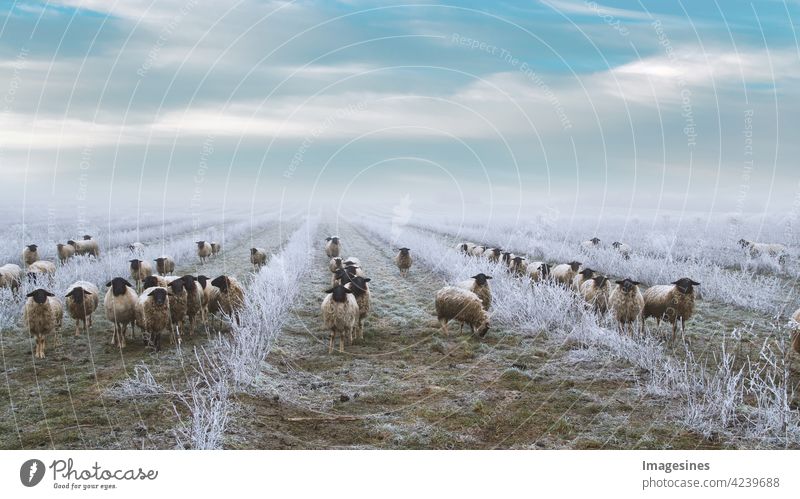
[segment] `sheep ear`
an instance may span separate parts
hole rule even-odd
[[[640,282],[636,281],[631,281],[633,285],[637,285],[641,284]]]
[[[367,282],[371,282],[371,278],[364,278],[364,281]]]
[[[26,297],[33,297],[35,292],[36,291],[32,292],[31,292],[26,295]]]
[[[133,286],[129,281],[125,280],[124,283],[125,281],[126,286],[130,287],[134,287]]]
[[[110,281],[104,286],[109,287],[113,284],[110,282]]]
[[[55,294],[48,291],[45,291],[45,293],[46,295],[51,297],[55,296]]]
[[[621,285],[625,282],[622,280],[616,280],[615,283]]]
[[[691,285],[698,286],[700,285],[700,283],[692,280],[691,282],[693,284]]]
[[[324,293],[331,293],[333,292],[335,288],[331,288],[329,289],[324,291]]]
[[[485,276],[486,279],[492,279],[492,276],[487,276],[489,275]]]

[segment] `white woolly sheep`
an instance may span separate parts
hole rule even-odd
[[[159,275],[164,276],[168,275],[173,273],[175,268],[175,262],[171,257],[167,256],[163,256],[153,260],[156,262],[156,270]]]
[[[580,288],[580,293],[584,300],[598,312],[602,314],[606,313],[609,308],[610,285],[608,277],[600,275],[596,275],[585,281]]]
[[[510,268],[512,260],[516,257],[513,252],[507,251],[501,253],[501,260],[504,265],[508,268]]]
[[[528,274],[526,259],[520,256],[514,256],[509,263],[509,271],[513,274],[519,276],[523,276]]]
[[[197,255],[201,263],[205,263],[212,254],[212,249],[211,244],[205,241],[196,241],[197,249]]]
[[[739,244],[750,258],[757,258],[763,255],[777,259],[780,264],[784,264],[788,256],[787,247],[781,244],[761,243],[740,239]]]
[[[612,247],[625,259],[630,259],[631,247],[627,244],[616,241],[612,243]]]
[[[489,248],[484,251],[483,255],[490,261],[496,263],[500,261],[500,258],[503,252],[501,248]]]
[[[532,282],[539,282],[549,278],[550,277],[551,267],[548,263],[539,261],[535,262],[528,263],[528,274]]]
[[[659,326],[662,319],[666,320],[672,324],[672,333],[671,342],[675,340],[678,320],[681,324],[681,331],[685,333],[685,322],[691,318],[694,310],[695,299],[694,286],[699,286],[699,283],[689,278],[682,278],[668,285],[653,285],[644,292],[644,309],[643,318],[655,317]]]
[[[77,281],[68,288],[65,294],[65,307],[69,315],[75,322],[75,336],[78,336],[80,332],[80,323],[83,322],[84,329],[88,337],[88,328],[92,326],[92,315],[99,305],[99,290],[95,284],[85,281]]]
[[[187,295],[187,301],[186,316],[189,320],[189,336],[192,336],[196,327],[197,316],[199,313],[201,321],[205,324],[207,311],[206,310],[204,295],[204,289],[195,277],[191,275],[185,275],[182,278]]]
[[[571,286],[572,281],[580,268],[582,262],[572,261],[573,262],[557,265],[551,268],[550,273],[551,278],[556,282],[561,284],[567,287]]]
[[[572,288],[575,292],[580,293],[581,287],[585,282],[591,279],[595,275],[595,271],[587,267],[585,267],[578,272],[573,278],[572,283]]]
[[[643,330],[643,322],[642,314],[644,307],[644,299],[639,287],[639,282],[626,278],[627,279],[615,281],[617,285],[613,288],[609,297],[609,304],[615,318],[619,324],[620,330],[624,335],[629,326],[631,337],[635,332],[635,322],[640,320],[640,324]]]
[[[148,277],[153,275],[153,271],[152,266],[149,261],[146,261],[138,259],[129,259],[130,267],[130,277],[135,282],[137,289],[140,289],[141,283]]]
[[[328,258],[339,257],[341,248],[340,245],[340,240],[338,236],[331,236],[326,238],[325,251]]]
[[[791,347],[796,353],[800,354],[800,309],[794,312],[792,319],[795,324],[794,330],[791,338],[792,342]]]
[[[169,281],[166,288],[168,292],[168,302],[170,314],[170,334],[171,344],[177,343],[179,346],[181,344],[183,331],[183,320],[187,313],[187,293],[184,287],[184,281],[179,276]]]
[[[64,264],[71,258],[75,255],[75,249],[71,244],[67,244],[57,243],[57,255],[61,264]]]
[[[30,335],[35,337],[36,342],[34,356],[40,359],[45,358],[46,339],[47,335],[56,334],[62,326],[63,316],[63,308],[61,302],[56,298],[54,294],[46,290],[39,288],[27,294],[27,298],[24,305],[23,312],[23,320],[27,327]]]
[[[38,247],[36,244],[31,244],[24,247],[22,253],[22,261],[25,266],[29,266],[33,263],[39,260]]]
[[[447,286],[437,291],[435,298],[435,308],[438,320],[441,325],[443,334],[448,335],[447,323],[455,318],[461,325],[461,332],[463,332],[463,324],[468,324],[473,332],[477,331],[481,337],[485,336],[490,326],[489,322],[490,316],[483,307],[482,301],[475,293],[459,287]]]
[[[73,246],[77,255],[89,255],[98,258],[100,254],[99,244],[93,239],[78,240],[80,241],[71,240],[67,241],[67,244]]]
[[[34,262],[28,266],[28,277],[33,282],[38,282],[39,276],[52,277],[56,274],[56,265],[52,262],[43,260],[39,260]]]
[[[601,240],[596,237],[592,237],[594,238],[581,242],[581,248],[584,250],[592,250],[596,249],[600,247]]]
[[[371,296],[368,284],[372,279],[358,276],[357,276],[344,286],[353,293],[351,294],[355,297],[359,312],[358,319],[355,329],[356,337],[363,340],[363,321],[370,311],[371,305]]]
[[[491,306],[492,300],[492,296],[491,289],[488,282],[492,277],[482,273],[480,273],[466,280],[456,283],[455,286],[472,292],[477,295],[481,302],[484,309],[488,311]]]
[[[409,248],[403,247],[404,248],[399,248],[398,253],[394,259],[395,263],[399,270],[402,277],[406,277],[410,268],[411,268],[413,261],[412,257],[411,257]]]
[[[455,245],[455,249],[456,249],[466,255],[470,255],[472,250],[476,246],[474,243],[470,242],[461,242]]]
[[[212,253],[212,255],[216,255],[220,253],[221,251],[221,243],[220,243],[213,241],[211,242],[210,242]]]
[[[330,330],[329,348],[328,353],[332,353],[335,337],[339,336],[339,351],[344,353],[344,339],[346,335],[352,343],[354,330],[359,316],[359,309],[356,298],[353,295],[352,291],[344,286],[338,285],[326,291],[327,294],[324,298],[321,305],[322,316],[325,327]]]
[[[143,243],[139,242],[134,242],[128,245],[129,250],[132,255],[141,256],[144,254],[145,246]]]
[[[471,249],[469,254],[475,257],[479,257],[483,256],[483,255],[486,250],[486,246],[480,245],[476,245]]]
[[[349,257],[343,261],[343,266],[345,267],[349,266],[353,266],[360,269],[364,269],[363,268],[359,258],[350,256],[352,257]]]
[[[21,267],[15,264],[6,264],[0,267],[0,288],[9,288],[13,291],[17,290],[21,284],[23,273]]]
[[[223,313],[232,318],[239,324],[239,313],[244,304],[244,291],[238,280],[234,277],[222,275],[212,280],[211,285],[219,289],[220,292],[216,299],[219,308]]]
[[[148,344],[158,352],[161,346],[161,333],[169,328],[170,324],[170,319],[168,293],[167,289],[163,287],[152,287],[144,290],[137,300],[136,307],[136,323],[148,336]]]
[[[253,265],[256,272],[262,267],[266,265],[267,257],[267,253],[265,249],[259,247],[255,247],[250,249],[250,263]]]
[[[329,265],[329,269],[331,273],[336,273],[336,271],[343,268],[343,259],[340,257],[335,257],[330,259]]]
[[[138,296],[132,288],[132,284],[123,278],[115,277],[105,285],[109,288],[104,298],[104,304],[105,314],[107,318],[113,325],[113,332],[111,344],[124,348],[126,345],[126,333],[128,325],[130,325],[133,333],[135,333],[136,307]]]
[[[210,314],[219,311],[218,299],[220,292],[220,290],[211,284],[211,279],[204,275],[197,275],[197,282],[200,284],[203,291],[203,306],[205,309],[206,317]]]

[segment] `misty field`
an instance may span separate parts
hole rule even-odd
[[[55,244],[91,233],[103,249],[100,258],[76,257],[59,266],[54,277],[45,283],[24,282],[20,294],[0,287],[0,353],[4,372],[0,400],[0,449],[112,449],[187,448],[266,449],[347,448],[680,449],[800,448],[800,356],[790,350],[791,315],[800,305],[796,290],[800,239],[788,220],[671,218],[594,220],[543,214],[525,218],[505,217],[481,223],[435,214],[414,214],[402,207],[391,212],[356,213],[338,217],[271,211],[203,216],[201,222],[185,216],[154,217],[77,225],[69,220],[33,220],[1,227],[0,264],[19,263],[24,244],[39,243],[41,259],[55,260]],[[177,346],[165,339],[158,354],[146,348],[139,330],[123,350],[110,344],[112,329],[100,304],[88,334],[74,335],[74,322],[65,316],[59,339],[49,337],[46,359],[37,359],[20,315],[25,293],[42,286],[62,298],[68,286],[78,280],[92,281],[104,292],[112,277],[129,277],[130,242],[144,243],[144,260],[167,254],[176,259],[175,274],[234,275],[245,287],[245,302],[238,321],[216,315]],[[510,274],[503,264],[462,254],[453,247],[460,240],[501,247],[534,260],[558,263],[576,260],[614,278],[632,277],[646,287],[688,277],[700,282],[695,314],[674,344],[666,342],[672,326],[648,319],[644,337],[621,336],[610,316],[596,314],[572,290]],[[344,353],[328,354],[328,332],[323,326],[320,305],[332,280],[323,244],[331,234],[342,238],[342,257],[358,257],[368,278],[372,300],[362,339],[346,345]],[[444,337],[435,316],[433,298],[438,289],[481,272],[492,276],[491,330],[482,338],[453,323]],[[748,257],[735,242],[742,237],[786,244],[790,251],[787,261]],[[221,241],[223,251],[202,265],[195,253],[197,239]],[[415,262],[405,278],[393,263],[397,247],[409,247]],[[258,272],[249,262],[250,247],[264,247],[270,257]],[[609,245],[620,240],[633,247],[628,260]],[[596,235],[604,244],[586,251],[579,243]]]

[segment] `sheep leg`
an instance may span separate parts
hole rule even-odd
[[[330,335],[329,338],[329,342],[328,355],[332,354],[335,334],[335,329],[331,329]]]
[[[75,331],[74,336],[79,336],[80,328],[80,321],[81,320],[77,319],[75,321]]]
[[[443,334],[444,336],[448,336],[448,327],[447,323],[448,323],[447,319],[443,318],[439,318],[439,321],[441,325]]]
[[[344,336],[345,335],[341,334],[339,336],[339,351],[340,353],[344,353]]]
[[[43,336],[42,338],[41,353],[41,358],[43,359],[45,358],[46,342],[46,336]]]
[[[363,318],[359,317],[358,322],[358,339],[363,339],[363,326],[362,319]]]

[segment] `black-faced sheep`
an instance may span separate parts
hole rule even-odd
[[[631,337],[635,333],[635,322],[639,320],[643,329],[643,322],[642,314],[644,307],[644,299],[639,287],[639,282],[626,278],[627,279],[615,281],[616,285],[612,290],[609,299],[609,303],[614,317],[619,324],[620,330],[623,334],[630,328]]]
[[[581,262],[573,261],[571,262],[554,266],[550,271],[550,276],[554,281],[567,287],[571,286],[572,281],[580,268]]]
[[[359,311],[358,319],[355,331],[358,339],[363,339],[363,321],[370,311],[371,305],[371,298],[368,283],[372,280],[368,278],[356,276],[344,286],[349,290],[356,299]]]
[[[73,246],[77,255],[85,255],[94,256],[95,258],[99,258],[100,252],[99,245],[95,240],[91,239],[86,239],[86,235],[83,240],[78,241],[72,240],[67,241],[67,244]]]
[[[591,279],[584,281],[580,288],[580,293],[584,300],[595,309],[598,313],[605,313],[609,308],[610,285],[608,277],[600,275],[594,275]]]
[[[582,242],[581,244],[581,248],[585,250],[592,250],[596,249],[600,247],[601,240],[596,237],[594,237],[590,239]]]
[[[791,347],[796,353],[800,354],[800,309],[794,312],[792,319],[794,323],[794,326],[791,338]]]
[[[492,279],[492,277],[482,273],[480,273],[466,280],[456,283],[455,286],[464,289],[468,290],[476,294],[481,301],[483,308],[488,311],[491,306],[492,300],[492,295],[488,280]]]
[[[9,288],[13,291],[18,290],[20,285],[21,285],[23,274],[21,267],[15,264],[6,264],[0,267],[0,288]]]
[[[171,343],[174,344],[177,339],[177,344],[181,345],[183,330],[183,324],[187,311],[188,306],[187,301],[188,297],[184,285],[183,279],[176,277],[167,284],[168,298],[168,302],[170,314],[170,335]]]
[[[580,293],[581,287],[585,282],[591,279],[595,275],[595,271],[587,267],[580,270],[573,278],[572,283],[572,287],[575,292]]]
[[[486,246],[480,245],[475,245],[477,246],[473,247],[469,254],[475,257],[479,257],[483,256],[483,255],[486,250]]]
[[[781,244],[761,243],[740,239],[738,243],[745,251],[750,258],[758,258],[764,255],[776,259],[780,264],[784,264],[788,256],[787,247]]]
[[[148,344],[156,350],[154,351],[159,351],[161,346],[161,333],[169,328],[170,324],[170,319],[168,293],[167,289],[163,287],[153,287],[145,289],[137,300],[136,309],[136,323],[148,336]]]
[[[501,248],[489,248],[484,252],[484,256],[491,262],[498,263],[503,252]]]
[[[325,251],[328,258],[331,258],[340,256],[340,240],[338,236],[331,236],[326,238]]]
[[[57,245],[57,255],[60,263],[64,264],[71,258],[75,255],[75,249],[72,245],[59,243]]]
[[[410,268],[412,267],[413,260],[410,254],[410,249],[405,247],[398,249],[398,253],[395,257],[395,263],[399,270],[402,277],[406,277]]]
[[[616,241],[612,243],[612,247],[618,252],[619,252],[622,257],[627,260],[630,259],[631,247],[627,244]]]
[[[80,331],[80,323],[83,322],[84,329],[88,336],[88,328],[92,326],[92,315],[99,305],[99,290],[95,284],[85,281],[77,281],[68,288],[65,294],[65,303],[66,309],[71,318],[75,320],[75,336],[78,336]]]
[[[532,282],[539,282],[547,279],[550,277],[551,267],[548,263],[544,262],[536,261],[538,262],[532,262],[528,264],[528,274]]]
[[[113,334],[111,344],[116,345],[122,348],[126,347],[126,332],[129,324],[134,334],[135,332],[136,308],[138,296],[132,288],[132,284],[123,278],[115,277],[105,285],[109,288],[104,298],[104,304],[105,314],[107,318],[113,325]]]
[[[196,327],[197,314],[199,314],[202,322],[206,324],[206,312],[204,290],[202,286],[194,276],[190,275],[181,276],[187,296],[186,316],[189,321],[189,336],[192,336]]]
[[[239,322],[239,312],[244,304],[244,291],[240,283],[236,278],[223,275],[212,280],[211,285],[219,289],[219,294],[216,299],[219,308],[223,313]]]
[[[22,253],[22,261],[25,266],[29,266],[33,263],[39,260],[38,250],[38,246],[35,244],[31,244],[24,247]]]
[[[220,253],[221,251],[221,243],[220,243],[214,241],[210,242],[210,243],[212,251],[212,255],[216,255]]]
[[[266,265],[267,259],[267,251],[263,248],[255,247],[250,249],[250,262],[253,266],[257,273],[260,269],[260,268]]]
[[[197,249],[197,255],[201,263],[205,263],[212,254],[212,249],[211,244],[205,241],[196,241]]]
[[[448,332],[447,322],[454,319],[461,324],[461,332],[463,332],[463,324],[468,324],[473,332],[477,331],[482,338],[488,332],[490,325],[490,316],[483,307],[483,303],[475,293],[459,287],[447,286],[437,291],[435,298],[435,308],[438,320],[441,325],[443,334],[447,336]]]
[[[36,342],[34,354],[35,358],[41,359],[45,358],[46,339],[47,335],[56,334],[61,327],[63,318],[63,308],[61,302],[56,298],[54,294],[44,289],[39,288],[27,294],[27,298],[24,305],[23,312],[23,320],[27,327],[30,335],[35,337]]]
[[[341,285],[338,285],[326,291],[327,295],[323,299],[321,306],[323,321],[326,328],[330,330],[329,348],[328,353],[332,353],[335,337],[339,336],[339,351],[344,353],[344,339],[346,335],[351,342],[353,338],[353,333],[359,314],[359,310],[356,298],[353,296],[352,291]]]
[[[153,271],[152,266],[149,261],[146,261],[138,259],[129,259],[130,267],[130,277],[135,283],[138,290],[140,287],[142,282],[148,277],[153,275]]]
[[[165,276],[173,273],[175,268],[175,262],[171,257],[167,256],[163,256],[155,259],[157,273],[161,276]]]
[[[475,246],[475,244],[471,242],[462,242],[455,245],[455,248],[462,253],[466,255],[470,255],[472,250]]]
[[[514,256],[509,263],[509,271],[514,275],[519,276],[523,276],[528,273],[526,259],[520,256]]]
[[[144,254],[145,246],[143,243],[139,242],[135,242],[128,245],[128,248],[132,256],[133,255],[137,256],[141,256]]]
[[[694,310],[695,299],[694,286],[699,286],[699,283],[689,278],[682,278],[668,285],[655,285],[647,289],[644,294],[644,318],[655,317],[659,326],[662,319],[666,320],[672,324],[672,334],[671,341],[675,341],[678,320],[681,324],[681,331],[685,333],[685,322],[691,318]]]

